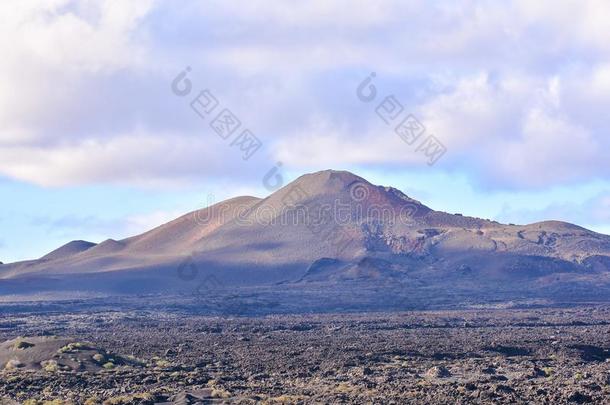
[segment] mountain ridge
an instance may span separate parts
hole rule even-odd
[[[610,237],[562,221],[545,221],[527,225],[506,225],[490,220],[436,211],[394,188],[374,185],[361,177],[345,171],[328,170],[304,175],[264,198],[248,196],[235,197],[187,214],[141,234],[120,240],[109,239],[99,244],[75,240],[36,260],[0,265],[0,293],[12,292],[10,286],[19,285],[22,290],[39,291],[40,285],[29,289],[26,280],[49,280],[49,289],[55,283],[69,291],[77,290],[137,293],[144,287],[154,291],[179,291],[188,286],[177,271],[187,259],[201,277],[215,277],[225,285],[246,286],[272,285],[276,283],[332,283],[348,281],[410,280],[417,285],[471,286],[485,288],[501,283],[515,287],[571,289],[576,285],[610,284]]]

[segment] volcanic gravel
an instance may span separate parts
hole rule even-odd
[[[54,339],[75,343],[67,351],[78,361],[74,367],[52,369],[22,364],[0,364],[0,395],[5,403],[42,404],[46,401],[80,404],[231,403],[361,403],[394,404],[546,403],[551,404],[610,403],[610,306],[578,306],[567,308],[494,309],[355,314],[287,315],[256,317],[213,317],[174,312],[150,311],[97,311],[74,313],[14,313],[3,315],[0,321],[0,339],[38,342]],[[87,362],[91,352],[131,360],[105,367],[78,366],[78,362]],[[21,355],[37,347],[12,342],[3,346],[5,359],[18,349]]]

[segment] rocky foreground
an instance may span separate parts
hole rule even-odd
[[[144,311],[102,311],[62,315],[50,313],[3,315],[0,321],[0,368],[0,403],[52,404],[259,403],[401,403],[550,403],[555,404],[610,403],[610,306],[581,306],[562,309],[492,310],[415,312],[388,314],[274,316],[247,318],[227,318]]]

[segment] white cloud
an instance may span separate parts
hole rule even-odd
[[[553,203],[534,209],[513,209],[509,206],[505,206],[501,213],[497,217],[498,220],[508,223],[511,222],[523,224],[528,223],[532,223],[547,220],[560,220],[575,223],[586,228],[591,229],[598,232],[610,234],[608,226],[610,222],[610,195],[607,193],[602,193],[592,198],[586,199],[580,203]]]
[[[542,187],[546,185],[573,181],[590,177],[599,169],[610,174],[610,167],[605,160],[602,146],[610,142],[594,136],[585,123],[573,122],[569,112],[564,108],[563,99],[572,95],[561,93],[562,80],[581,80],[568,76],[537,77],[529,75],[502,78],[495,84],[485,76],[479,76],[474,79],[458,83],[454,92],[436,97],[422,109],[424,120],[446,142],[454,156],[451,163],[454,167],[467,160],[482,172],[478,175],[491,184],[532,187]]]
[[[48,2],[42,1],[25,1],[19,6],[7,3],[0,6],[0,31],[3,35],[0,44],[4,55],[9,55],[2,65],[17,68],[23,62],[35,63],[42,67],[73,71],[87,70],[92,71],[119,69],[139,63],[141,50],[129,35],[137,28],[139,20],[149,12],[152,4],[150,0],[137,1],[131,0],[120,1],[110,0],[77,2],[56,0]]]
[[[239,164],[236,169],[221,155],[216,152],[214,148],[222,150],[230,146],[214,143],[215,138],[194,135],[189,137],[166,134],[152,136],[144,134],[133,133],[121,136],[113,137],[108,140],[89,139],[55,146],[23,146],[0,148],[0,171],[14,178],[44,186],[66,186],[96,183],[135,184],[148,186],[176,184],[177,179],[190,180],[197,180],[198,171],[207,174],[226,175],[240,169]],[[234,162],[240,162],[238,154]]]
[[[79,117],[66,117],[78,103],[86,103],[91,94],[87,94],[87,82],[123,69],[143,67],[144,46],[131,37],[142,18],[153,4],[149,1],[85,1],[77,2],[56,0],[52,1],[23,1],[17,6],[12,2],[5,2],[0,5],[0,52],[2,59],[0,70],[3,80],[0,86],[0,143],[8,142],[12,143],[21,138],[25,142],[38,138],[48,138],[49,124],[60,119],[77,121]]]
[[[459,5],[453,2],[347,1],[294,1],[208,2],[132,1],[52,0],[0,4],[0,72],[4,79],[0,85],[0,174],[41,185],[52,186],[109,182],[144,184],[171,183],[226,174],[238,175],[264,170],[278,158],[288,168],[312,168],[367,165],[409,167],[425,162],[376,118],[372,106],[363,106],[354,96],[355,86],[369,71],[377,71],[380,93],[393,93],[450,149],[438,168],[468,172],[477,180],[493,187],[538,187],[610,176],[610,165],[604,155],[610,144],[605,116],[610,98],[610,27],[605,21],[610,12],[610,4],[603,1],[534,2],[517,0],[509,2],[468,1]],[[188,100],[176,99],[169,91],[169,80],[187,64],[192,65],[194,87],[210,89],[277,153],[248,170],[226,144],[205,142],[194,134],[212,135],[188,108]]]
[[[470,171],[480,181],[491,187],[542,187],[610,175],[610,165],[604,153],[610,146],[610,139],[601,136],[600,128],[592,126],[587,122],[574,121],[572,111],[564,105],[564,100],[573,97],[572,92],[582,80],[579,76],[569,75],[537,76],[520,74],[492,78],[484,71],[471,76],[463,78],[439,92],[430,96],[429,100],[411,111],[422,120],[428,132],[438,137],[449,148],[445,158],[439,164],[440,168]],[[384,126],[374,112],[375,105],[360,107],[372,123],[367,127],[356,130],[348,125],[332,125],[330,120],[319,120],[278,143],[278,156],[283,160],[302,167],[330,165],[384,164],[424,165],[423,155],[414,152],[415,148],[402,143],[391,126]],[[564,81],[568,81],[567,92],[562,89]]]
[[[316,27],[343,27],[356,28],[374,26],[396,20],[400,17],[395,12],[416,9],[419,2],[412,2],[412,6],[396,0],[385,0],[372,2],[364,0],[336,0],[332,1],[320,0],[312,0],[305,2],[294,0],[255,0],[240,2],[240,4],[230,3],[220,0],[214,0],[200,5],[200,12],[224,21],[228,15],[243,23],[269,24],[309,29]]]

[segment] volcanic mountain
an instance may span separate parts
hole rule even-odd
[[[329,286],[347,282],[384,285],[402,283],[414,289],[447,292],[460,288],[478,291],[507,287],[516,293],[542,291],[586,297],[604,297],[610,285],[610,237],[567,223],[551,221],[525,225],[504,225],[494,221],[436,211],[390,187],[377,186],[349,172],[328,170],[303,176],[263,199],[247,196],[234,198],[188,214],[140,235],[122,240],[109,239],[99,244],[82,241],[73,241],[37,260],[0,265],[0,294],[34,293],[47,291],[94,292],[109,294],[170,293],[191,289],[190,280],[211,277],[218,283],[236,287],[272,286],[297,289],[313,285]]]

